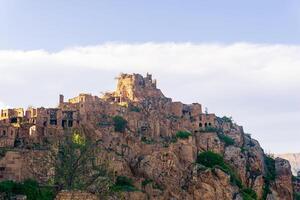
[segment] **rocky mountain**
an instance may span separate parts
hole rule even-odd
[[[120,74],[116,90],[99,97],[88,94],[82,94],[67,101],[60,95],[58,108],[30,108],[23,113],[23,109],[8,109],[1,112],[0,132],[5,136],[0,138],[0,145],[14,150],[7,151],[0,161],[0,179],[5,180],[9,179],[21,181],[29,176],[25,168],[29,166],[27,154],[35,153],[34,147],[42,147],[52,139],[60,136],[65,129],[75,129],[79,127],[83,127],[90,132],[94,139],[102,142],[103,150],[99,158],[107,160],[116,177],[130,185],[127,189],[123,190],[123,198],[136,200],[145,199],[162,200],[166,199],[179,200],[215,200],[219,199],[230,200],[252,199],[287,200],[293,199],[293,191],[291,167],[288,161],[281,158],[273,158],[266,155],[257,140],[253,139],[249,134],[244,133],[243,127],[236,124],[228,117],[219,117],[212,113],[202,112],[202,105],[198,103],[186,104],[179,102],[175,102],[168,98],[157,88],[156,83],[149,74],[145,77],[139,74]],[[35,165],[29,165],[33,168],[42,168]]]
[[[292,171],[294,176],[296,176],[298,171],[300,171],[300,153],[289,153],[285,154],[277,154],[276,157],[278,157],[288,160],[290,163]]]

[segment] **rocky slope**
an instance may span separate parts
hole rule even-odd
[[[152,79],[151,74],[144,77],[138,74],[121,74],[118,80],[117,88],[115,92],[105,94],[103,97],[95,97],[86,94],[82,94],[66,102],[60,101],[59,109],[64,110],[71,109],[79,113],[78,123],[88,129],[96,140],[101,140],[105,149],[99,157],[108,160],[116,176],[126,177],[131,180],[136,190],[124,193],[123,198],[136,200],[145,199],[162,200],[166,199],[179,200],[216,200],[220,199],[229,200],[251,199],[286,200],[293,200],[293,192],[291,167],[288,161],[278,158],[274,159],[267,156],[257,141],[249,135],[244,133],[243,127],[233,123],[231,119],[226,117],[218,117],[213,114],[203,113],[201,104],[196,103],[190,104],[175,102],[164,96],[160,90],[156,88],[156,81]],[[46,137],[54,127],[48,128],[42,123],[43,129],[39,128],[38,123],[36,130],[44,130],[43,133],[36,132],[37,137]],[[62,129],[57,128],[55,133]],[[5,157],[1,160],[9,159]]]
[[[200,104],[187,105],[180,102],[174,102],[170,99],[165,97],[155,86],[147,87],[145,78],[139,75],[121,75],[116,92],[106,95],[105,101],[114,98],[113,102],[117,101],[123,107],[111,108],[105,107],[113,112],[109,115],[119,115],[128,121],[128,129],[121,134],[112,130],[107,131],[107,127],[99,127],[99,121],[108,119],[94,119],[98,123],[91,124],[106,145],[111,148],[114,152],[118,152],[113,159],[119,161],[115,166],[123,165],[117,173],[131,177],[135,180],[136,187],[144,191],[145,196],[139,196],[140,199],[193,199],[207,200],[214,199],[251,199],[246,191],[252,190],[256,193],[257,199],[284,199],[288,200],[293,198],[293,192],[291,179],[292,175],[289,163],[285,160],[268,158],[272,162],[266,164],[266,156],[259,143],[244,132],[242,127],[233,123],[230,119],[217,117],[212,114],[202,113]],[[197,155],[207,151],[211,151],[220,155],[232,170],[225,170],[220,167],[207,167],[205,163],[196,163]],[[189,137],[183,138],[177,136],[178,131],[185,131],[191,133]],[[87,114],[94,116],[94,110],[86,110]],[[108,111],[100,111],[101,115],[106,115]],[[150,183],[145,185],[145,181]]]

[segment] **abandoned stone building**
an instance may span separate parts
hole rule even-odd
[[[24,114],[24,112],[23,108],[16,108],[12,109],[5,109],[1,110],[0,120],[4,122],[5,123],[17,124],[21,122],[23,118]]]
[[[65,128],[74,128],[89,121],[98,120],[94,118],[96,113],[109,115],[120,114],[126,114],[126,110],[134,107],[138,107],[146,112],[150,112],[148,121],[142,120],[138,118],[133,120],[129,120],[130,124],[135,124],[135,128],[145,130],[152,129],[152,135],[159,135],[166,134],[164,130],[172,130],[172,128],[166,127],[166,123],[169,124],[168,126],[176,124],[177,128],[182,128],[193,131],[215,126],[216,120],[216,116],[212,114],[203,113],[201,104],[196,103],[189,105],[178,102],[173,102],[171,98],[166,98],[158,87],[155,79],[154,81],[149,73],[144,77],[139,74],[119,74],[118,81],[116,90],[111,93],[107,93],[100,97],[82,93],[75,97],[65,101],[63,95],[59,95],[59,104],[57,108],[36,108],[30,107],[24,112],[23,108],[1,110],[0,122],[1,120],[0,129],[1,133],[0,146],[13,146],[13,142],[16,137],[24,138],[29,137],[41,137],[60,133]],[[182,118],[181,122],[176,122],[176,118]],[[154,113],[153,110],[158,110],[161,114]],[[165,122],[165,118],[169,118],[169,121]]]
[[[28,144],[41,142],[44,138],[59,135],[67,128],[77,128],[82,125],[87,125],[96,127],[100,131],[113,131],[111,119],[108,116],[122,115],[128,122],[128,129],[140,134],[143,137],[151,137],[155,139],[172,136],[179,130],[185,130],[193,132],[210,127],[214,127],[216,123],[216,116],[212,114],[203,113],[201,104],[195,103],[189,105],[178,102],[173,102],[171,98],[166,98],[157,86],[156,80],[152,80],[152,75],[148,74],[144,77],[138,74],[121,74],[118,78],[117,89],[113,92],[104,94],[103,96],[96,96],[82,93],[75,97],[65,101],[63,95],[59,95],[59,105],[55,108],[36,108],[30,107],[24,112],[23,108],[13,109],[6,109],[1,111],[0,126],[0,147],[8,147],[12,148],[18,145],[18,141],[24,141]],[[18,154],[10,154],[4,159],[16,159],[16,163],[20,163]],[[13,167],[5,166],[2,161],[2,169],[10,169]],[[1,176],[4,178],[14,177],[12,172],[8,172],[10,177]],[[19,172],[15,174],[18,180],[22,177]]]
[[[16,138],[17,130],[18,128],[13,126],[6,123],[0,122],[0,147],[13,147]]]

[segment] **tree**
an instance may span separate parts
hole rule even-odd
[[[110,188],[113,184],[113,174],[108,170],[109,164],[107,160],[102,160],[100,155],[101,151],[105,151],[105,149],[100,141],[93,141],[89,134],[84,128],[73,130],[65,130],[63,135],[57,142],[52,142],[44,156],[36,158],[33,163],[37,163],[48,166],[49,171],[53,171],[48,178],[49,182],[55,186],[58,191],[63,190],[84,190],[103,196],[109,193]]]

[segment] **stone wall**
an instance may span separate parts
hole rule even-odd
[[[101,199],[96,196],[92,194],[86,192],[76,191],[62,191],[56,196],[55,200],[97,200]]]
[[[30,178],[33,178],[40,182],[47,182],[49,175],[50,177],[51,171],[49,165],[49,163],[45,163],[43,158],[45,158],[47,151],[27,150],[8,150],[5,154],[0,160],[0,181],[7,180],[19,181],[23,181]]]

